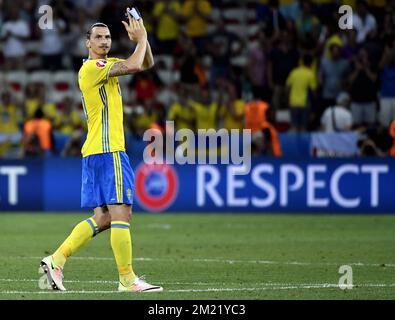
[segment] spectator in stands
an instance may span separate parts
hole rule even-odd
[[[253,95],[254,99],[268,101],[270,100],[270,96],[267,78],[268,72],[268,55],[267,50],[268,46],[266,38],[263,32],[259,32],[259,38],[258,45],[250,50],[248,58],[248,65],[247,63],[249,81],[251,82],[251,88]]]
[[[223,85],[219,89],[227,92],[227,96],[224,101],[220,107],[220,112],[221,118],[223,122],[222,127],[228,130],[239,130],[241,131],[244,127],[245,110],[246,102],[240,98],[236,87],[233,83],[225,80],[222,81]]]
[[[279,9],[279,0],[269,0],[268,5],[268,10],[267,14],[263,17],[263,28],[265,36],[272,41],[279,36],[281,31],[285,30],[286,25],[286,21]]]
[[[332,19],[334,14],[334,12],[338,11],[339,4],[340,2],[339,1],[327,0],[312,0],[312,1],[315,6],[314,11],[317,16],[321,22],[328,21]]]
[[[377,77],[378,77],[376,71],[372,68],[368,53],[366,49],[362,48],[359,52],[357,57],[354,61],[353,69],[351,75],[349,76],[350,90],[352,102],[351,107],[351,111],[353,115],[354,126],[356,127],[366,125],[372,125],[375,123],[376,119]]]
[[[9,134],[13,135],[19,133],[19,120],[22,119],[18,109],[17,104],[12,101],[12,97],[10,92],[5,91],[1,94],[0,109],[0,135],[4,134],[9,135]],[[0,157],[5,156],[10,150],[13,145],[10,138],[5,140],[1,139],[0,146]]]
[[[56,119],[56,123],[53,123],[55,129],[59,132],[63,134],[70,135],[75,132],[83,128],[84,124],[74,102],[73,97],[65,96],[61,102],[57,106],[57,110],[58,110]]]
[[[186,87],[182,85],[178,89],[178,101],[172,104],[169,109],[167,117],[168,121],[174,121],[175,126],[175,130],[185,129],[189,129],[193,130],[195,129],[194,116],[194,112],[188,100],[189,93]]]
[[[214,90],[217,84],[217,79],[220,77],[224,77],[228,78],[230,76],[231,60],[232,57],[237,56],[241,49],[241,42],[239,38],[235,33],[228,31],[225,27],[225,22],[223,18],[219,17],[216,22],[216,30],[212,33],[207,36],[207,52],[211,55],[210,80],[210,89]]]
[[[186,23],[186,33],[188,37],[192,38],[197,48],[199,54],[203,54],[205,50],[206,41],[208,33],[208,28],[209,16],[212,10],[211,6],[210,1],[206,0],[185,0],[182,10]]]
[[[46,118],[53,120],[51,121],[56,121],[57,115],[57,111],[56,106],[54,103],[47,101],[47,89],[44,84],[39,83],[35,84],[30,82],[26,89],[27,91],[24,109],[25,119],[31,119],[38,109],[41,109],[44,114]]]
[[[53,10],[57,12],[60,19],[64,21],[66,25],[65,31],[68,32],[70,31],[69,27],[72,22],[75,21],[76,13],[80,14],[80,13],[87,17],[87,13],[83,10],[79,10],[77,7],[77,2],[79,1],[73,0],[53,0],[49,3]],[[37,13],[38,9],[36,9]]]
[[[196,47],[193,41],[184,35],[180,35],[179,42],[177,47],[175,50],[175,54],[176,60],[180,70],[180,81],[182,84],[187,86],[189,91],[192,91],[197,85],[204,86],[206,81],[203,75]]]
[[[5,91],[1,94],[0,111],[0,133],[19,133],[19,122],[21,118],[20,110],[18,110],[17,104],[12,100],[12,96],[10,92]]]
[[[296,20],[296,25],[298,33],[298,37],[303,45],[312,45],[317,44],[318,38],[320,34],[321,30],[321,24],[317,17],[313,13],[313,8],[311,0],[301,0],[301,12]]]
[[[268,85],[272,92],[271,108],[272,118],[275,119],[275,112],[280,109],[286,109],[288,104],[287,98],[286,79],[291,71],[298,66],[299,54],[297,50],[293,45],[288,31],[283,31],[279,39],[275,41],[274,46],[270,53],[268,64]]]
[[[394,43],[391,44],[391,47],[386,47],[383,57],[380,63],[381,71],[382,69],[381,76],[380,99],[380,117],[379,115],[380,124],[385,127],[388,127],[393,119],[395,119],[395,50]]]
[[[107,1],[105,0],[72,0],[73,3],[75,7],[75,10],[82,11],[83,11],[87,18],[89,24],[92,24],[98,21],[101,14],[102,13]],[[102,21],[105,23],[108,21]],[[112,1],[110,2],[114,2],[116,1]]]
[[[330,106],[326,109],[321,118],[321,127],[324,132],[335,132],[348,131],[352,129],[353,122],[351,113],[349,110],[351,99],[348,93],[342,91],[337,97],[336,101],[336,105]]]
[[[312,69],[312,65],[313,59],[311,55],[306,54],[303,58],[303,64],[300,66],[292,70],[286,81],[289,93],[289,105],[291,109],[291,114],[292,124],[295,130],[299,132],[307,130],[308,122],[308,113],[310,105],[310,97],[316,88],[316,76]]]
[[[290,0],[280,0],[280,11],[286,20],[291,21],[291,20],[295,21],[300,13],[300,1]],[[263,1],[267,1],[265,0],[260,0]]]
[[[81,11],[77,12],[77,17],[76,21],[71,24],[70,29],[70,35],[69,35],[71,51],[71,55],[72,63],[74,71],[78,72],[82,65],[83,60],[87,58],[86,37],[85,33],[88,27],[87,25],[86,18],[85,14]]]
[[[246,129],[250,129],[253,133],[261,130],[262,127],[265,122],[267,122],[267,113],[269,108],[269,104],[267,102],[258,100],[252,100],[254,101],[249,101],[245,106],[245,127]]]
[[[83,130],[79,129],[80,130],[75,130],[71,135],[69,140],[66,143],[61,153],[62,158],[63,157],[80,157],[81,155],[82,143],[84,134]]]
[[[345,81],[347,73],[349,70],[349,65],[347,60],[341,58],[340,52],[341,48],[338,44],[335,43],[330,46],[330,56],[322,58],[319,73],[319,84],[322,89],[321,104],[319,110],[317,110],[317,117],[320,117],[322,113],[321,111],[327,107],[335,104],[336,98],[340,92],[345,86],[346,82]]]
[[[40,157],[47,156],[51,154],[53,148],[53,144],[52,125],[50,121],[44,118],[44,114],[41,109],[37,109],[32,119],[27,121],[24,126],[24,133],[23,140],[24,152],[25,156],[36,156]]]
[[[200,90],[200,95],[197,99],[188,101],[193,112],[196,126],[195,129],[196,133],[198,129],[217,129],[219,110],[219,106],[218,102],[212,102],[210,92],[207,87]]]
[[[359,43],[357,41],[357,31],[354,29],[347,30],[345,34],[346,38],[346,41],[342,48],[341,53],[341,54],[344,59],[351,60],[357,55],[361,47]]]
[[[146,101],[152,101],[155,97],[159,89],[163,84],[161,80],[156,73],[155,69],[151,69],[144,72],[136,74],[132,79],[130,83],[130,87],[136,94],[136,99],[138,103],[143,103]]]
[[[136,106],[135,106],[133,114],[131,118],[131,123],[132,129],[131,131],[140,137],[143,137],[145,131],[150,128],[153,124],[157,123],[163,123],[162,119],[163,115],[163,106],[158,103],[155,98],[150,100],[146,100],[142,103]]]
[[[389,10],[387,12],[386,10],[383,20],[384,20],[382,29],[380,31],[378,35],[381,41],[382,42],[386,43],[389,39],[393,39],[394,35],[395,20],[395,16],[394,13]]]
[[[87,2],[91,1],[97,6],[92,8],[92,13],[86,16],[87,24],[89,26],[93,23],[99,21],[111,27],[111,35],[113,44],[119,44],[119,46],[113,46],[112,55],[122,53],[130,49],[129,43],[127,36],[125,37],[123,25],[119,22],[123,17],[122,13],[124,12],[126,7],[130,7],[132,1],[124,1],[126,0],[118,1],[100,0],[96,2],[96,0],[83,0]],[[132,4],[137,6],[144,16],[144,24],[149,35],[151,34],[151,29],[149,13],[152,10],[147,10],[145,6],[151,6],[153,1],[138,1],[134,0]],[[124,43],[119,42],[123,39],[127,39]],[[125,46],[123,49],[120,45]],[[73,0],[78,3],[78,0]]]
[[[183,18],[182,13],[182,7],[179,1],[175,0],[166,0],[162,1],[156,1],[155,4],[152,15],[156,18],[157,22],[156,29],[156,37],[158,50],[163,53],[168,54],[172,54],[177,43],[180,31],[180,24]]]
[[[375,17],[369,12],[367,3],[363,0],[359,0],[357,3],[357,9],[353,17],[353,27],[357,32],[357,43],[363,43],[368,37],[373,37],[377,30],[377,25]]]
[[[64,42],[62,36],[66,29],[66,25],[65,21],[60,18],[56,10],[53,10],[53,24],[52,28],[48,29],[40,29],[41,40],[40,44],[41,64],[42,69],[50,71],[55,71],[59,70],[63,68],[62,60],[63,58],[64,48],[63,44]]]
[[[27,52],[24,40],[26,40],[30,35],[30,30],[28,25],[20,16],[20,9],[16,6],[10,6],[9,18],[2,27],[1,38],[4,42],[3,53],[5,60],[5,70],[8,71],[20,70],[24,69],[25,63],[25,57]]]
[[[267,156],[282,157],[282,151],[280,141],[278,134],[276,130],[270,123],[266,122],[262,126],[261,130],[257,131],[252,134],[252,143],[251,147],[252,155],[257,156]]]
[[[318,45],[318,50],[321,51],[322,46],[323,50],[322,58],[331,59],[331,47],[336,44],[340,49],[344,46],[344,41],[338,25],[338,19],[330,19],[326,25],[322,29]]]

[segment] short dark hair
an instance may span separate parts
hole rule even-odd
[[[42,109],[40,108],[38,108],[35,112],[33,116],[34,119],[40,119],[44,118],[44,113]]]
[[[89,28],[86,34],[87,39],[89,40],[92,33],[93,28],[98,27],[104,27],[108,28],[108,26],[106,24],[99,22],[92,24]]]
[[[312,65],[313,61],[313,57],[312,55],[307,53],[308,54],[304,54],[303,59],[303,64],[308,67]]]

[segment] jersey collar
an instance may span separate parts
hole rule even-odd
[[[89,56],[87,59],[83,59],[83,63],[86,63],[84,62],[88,61],[93,59]],[[107,56],[105,59],[101,59],[103,60],[107,60]]]

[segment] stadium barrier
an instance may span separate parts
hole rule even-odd
[[[250,172],[246,175],[241,166],[227,165],[162,165],[150,166],[133,159],[131,164],[135,170],[134,210],[149,212],[211,212],[270,213],[274,212],[297,213],[395,213],[394,187],[395,175],[395,161],[391,159],[313,159],[307,160],[259,158],[253,161]],[[80,206],[81,158],[61,159],[53,158],[42,161],[36,160],[8,160],[0,161],[0,212],[19,211],[84,211]]]

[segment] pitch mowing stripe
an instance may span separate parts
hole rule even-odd
[[[181,259],[177,257],[169,258],[159,258],[141,257],[139,258],[134,258],[133,261],[167,261],[174,262],[172,261],[185,262],[206,262],[221,263],[232,264],[236,263],[255,264],[262,264],[285,265],[308,266],[315,266],[319,265],[326,266],[338,266],[345,265],[365,267],[395,267],[395,264],[391,263],[376,263],[346,262],[337,263],[333,262],[308,262],[286,261],[256,260],[235,260],[223,259],[201,258],[185,259]],[[77,260],[93,260],[110,261],[114,261],[114,258],[106,257],[92,257],[89,256],[85,257],[72,257],[72,259]],[[0,256],[0,260],[3,259],[18,259],[39,260],[43,257],[36,257]]]

